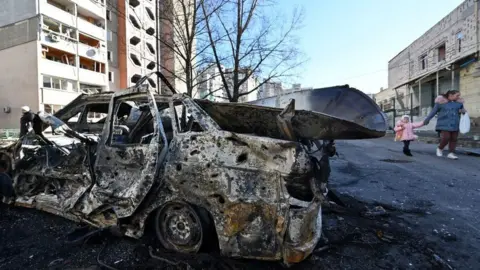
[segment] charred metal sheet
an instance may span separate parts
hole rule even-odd
[[[276,96],[248,102],[248,104],[277,108],[285,108],[293,98],[296,102],[296,109],[319,112],[338,118],[347,120],[358,124],[368,129],[380,132],[385,132],[388,128],[386,115],[381,110],[377,104],[367,95],[358,89],[352,88],[347,85],[330,87],[313,89],[308,89],[281,94]]]
[[[251,134],[285,140],[290,139],[281,133],[277,125],[277,117],[282,111],[282,109],[264,107],[241,103],[234,104],[230,103],[216,103],[206,100],[195,100],[218,124],[222,129],[245,134]],[[369,129],[357,123],[319,112],[296,110],[291,122],[294,133],[298,138],[310,140],[345,139],[358,139],[375,138],[384,136],[385,132]]]
[[[291,121],[295,114],[295,100],[291,100],[291,102],[285,108],[277,117],[277,123],[280,129],[284,136],[290,140],[295,141],[296,141],[294,130],[292,126],[292,122]]]

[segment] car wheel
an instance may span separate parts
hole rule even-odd
[[[193,208],[193,207],[185,203],[175,202],[166,204],[158,210],[155,216],[155,229],[157,237],[160,242],[166,249],[186,253],[195,253],[199,251],[203,241],[203,229],[201,219]]]

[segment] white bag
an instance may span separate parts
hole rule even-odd
[[[469,132],[470,130],[470,119],[468,113],[464,113],[466,114],[462,114],[460,120],[459,129],[461,134],[465,134]]]

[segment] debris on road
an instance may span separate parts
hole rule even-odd
[[[365,212],[362,214],[366,217],[383,216],[388,215],[388,212],[381,206],[377,206],[372,209],[369,209]]]

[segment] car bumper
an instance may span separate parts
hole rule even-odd
[[[286,233],[283,252],[283,256],[284,264],[288,265],[302,261],[310,255],[316,246],[321,237],[322,225],[322,220],[321,201],[316,200],[303,207],[294,207],[289,210],[289,222]]]

